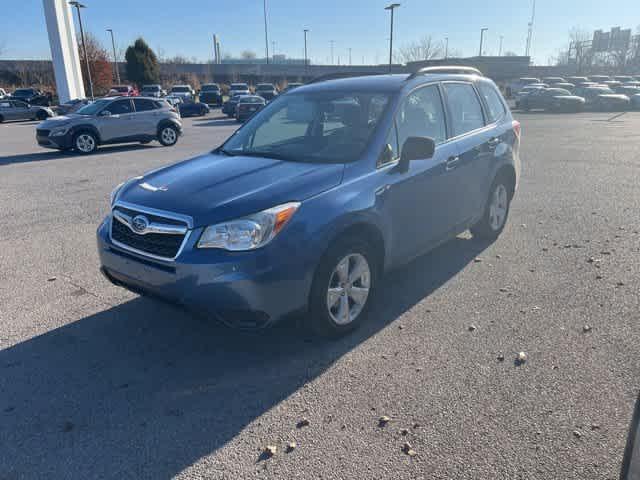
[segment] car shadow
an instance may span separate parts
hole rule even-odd
[[[56,160],[82,155],[73,151],[44,150],[40,152],[25,154],[9,155],[0,157],[0,166],[4,165],[22,163]],[[158,147],[158,145],[148,144],[142,144],[137,143],[133,144],[105,145],[99,147],[94,153],[87,156],[89,158],[98,155],[119,153],[125,151],[144,150]]]
[[[219,117],[202,119],[198,119],[198,121],[193,123],[193,126],[198,127],[228,126],[234,125],[239,127],[242,124],[238,122],[233,118],[231,118],[224,116],[223,117]]]
[[[169,478],[224,446],[257,419],[323,373],[341,357],[364,342],[448,281],[485,249],[487,244],[459,237],[385,277],[369,320],[356,332],[339,340],[327,341],[314,338],[295,326],[301,322],[285,322],[265,331],[246,334],[188,314],[178,308],[143,297],[109,308],[0,351],[0,451],[0,478]]]

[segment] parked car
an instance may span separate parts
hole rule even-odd
[[[622,85],[612,89],[615,93],[620,94],[626,95],[626,96],[630,97],[638,93],[640,93],[640,88],[639,86],[627,85]]]
[[[221,90],[218,84],[214,83],[210,84],[203,84],[199,96],[199,101],[209,105],[221,106],[223,99]]]
[[[169,92],[173,96],[180,97],[183,99],[195,99],[195,92],[190,85],[174,85]]]
[[[130,85],[114,85],[109,89],[108,95],[112,97],[119,96],[124,96],[129,97],[138,96],[139,94],[138,90],[134,87]]]
[[[233,117],[235,116],[236,108],[236,106],[241,95],[235,95],[223,104],[221,111],[228,116]]]
[[[636,94],[630,97],[630,105],[633,110],[640,110],[640,94]]]
[[[73,99],[69,101],[52,108],[57,115],[66,115],[74,112],[88,104],[91,103],[91,100],[84,98],[80,99]]]
[[[623,83],[634,81],[634,80],[633,76],[627,75],[619,75],[613,77],[613,80]]]
[[[202,116],[206,115],[211,111],[208,105],[201,102],[187,101],[179,104],[178,108],[181,116],[183,117],[190,116]]]
[[[428,70],[416,74],[372,76],[318,82],[302,87],[268,104],[215,151],[132,178],[115,188],[111,196],[111,211],[97,229],[98,252],[103,275],[116,285],[185,304],[232,325],[247,328],[265,327],[293,312],[305,312],[304,320],[313,331],[326,336],[341,336],[363,324],[380,288],[383,274],[469,229],[478,237],[493,240],[503,231],[518,181],[520,130],[493,81],[478,75],[428,74]]]
[[[577,86],[582,83],[585,82],[589,82],[589,78],[584,76],[570,76],[566,78],[566,81],[573,84]]]
[[[608,80],[610,81],[605,81],[600,84],[603,85],[613,90],[618,87],[622,86],[622,82],[614,80]]]
[[[561,77],[556,77],[550,76],[552,77],[545,77],[542,79],[542,83],[546,83],[550,86],[554,86],[554,88],[556,84],[563,83],[568,83],[566,82],[568,81]]]
[[[515,95],[515,104],[516,108],[521,109],[521,99],[525,96],[536,90],[541,90],[547,88],[546,84],[534,84],[521,88]]]
[[[597,111],[623,111],[629,109],[631,104],[629,97],[621,94],[617,94],[609,88],[604,86],[597,86],[578,89],[577,88],[575,94],[585,98],[585,108]]]
[[[612,78],[607,75],[591,75],[588,77],[590,81],[600,84],[606,81],[610,81],[611,79]]]
[[[290,84],[289,82],[283,92],[288,92],[304,85],[303,83],[299,83],[291,82]]]
[[[252,95],[248,96],[240,96],[237,103],[235,117],[238,122],[243,122],[265,106],[266,101],[263,97],[256,95]]]
[[[523,88],[529,85],[533,84],[537,84],[541,83],[540,79],[531,77],[522,77],[516,81],[511,83],[507,87],[507,96],[511,97],[515,95]]]
[[[585,102],[583,98],[573,95],[567,90],[559,88],[548,88],[534,91],[520,99],[520,108],[526,111],[537,109],[559,112],[564,111],[578,112],[584,109]]]
[[[146,143],[157,140],[164,146],[173,146],[183,130],[179,115],[173,107],[163,100],[144,97],[125,98],[119,97],[107,97],[96,101],[67,116],[55,117],[39,124],[36,130],[36,138],[39,145],[48,148],[67,150],[72,149],[82,154],[93,153],[99,145],[106,144],[135,142]]]
[[[180,97],[172,95],[168,95],[163,99],[166,101],[173,107],[177,109],[178,109],[179,105],[183,103],[183,101],[182,97]]]
[[[237,95],[250,95],[251,93],[247,84],[245,83],[233,83],[230,85],[229,92],[229,96],[230,98]]]
[[[6,92],[3,88],[0,88],[0,99],[2,99],[8,97],[7,93]]]
[[[41,106],[32,105],[12,97],[8,97],[0,100],[0,123],[5,121],[24,120],[42,120],[54,116],[54,112],[50,108]]]
[[[142,96],[149,97],[160,98],[166,96],[167,92],[163,90],[161,85],[157,84],[150,85],[143,85],[141,92],[140,92]]]
[[[255,90],[255,94],[263,98],[268,102],[274,99],[278,94],[277,90],[273,84],[266,83],[262,83],[257,85]]]
[[[563,83],[559,83],[553,84],[553,88],[559,88],[567,90],[571,92],[575,89],[576,85],[572,83],[565,82]]]
[[[35,88],[18,88],[11,94],[11,98],[25,102],[33,106],[50,106],[52,98],[51,95],[41,91]]]

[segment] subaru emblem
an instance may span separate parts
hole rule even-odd
[[[143,215],[136,215],[132,220],[131,225],[133,230],[137,233],[141,234],[145,232],[149,225],[149,220]]]

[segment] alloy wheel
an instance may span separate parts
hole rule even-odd
[[[366,304],[371,286],[371,271],[365,256],[355,253],[343,257],[338,263],[331,274],[327,291],[327,306],[330,317],[337,325],[346,325],[352,322],[359,316]]]

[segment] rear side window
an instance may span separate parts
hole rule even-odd
[[[484,99],[487,106],[487,110],[490,122],[495,122],[501,119],[506,113],[504,105],[499,95],[493,87],[485,82],[477,84],[480,94]]]
[[[398,139],[398,143],[401,149],[407,138],[414,136],[429,137],[433,139],[436,144],[441,143],[446,139],[446,132],[444,111],[441,97],[437,85],[431,85],[416,90],[411,93],[404,99],[396,116],[396,124]]]
[[[484,125],[484,120],[480,102],[472,85],[464,83],[445,83],[443,86],[445,91],[451,118],[452,136],[458,136],[483,127]]]
[[[125,100],[121,100],[115,101],[106,107],[106,110],[110,111],[112,115],[123,114],[131,113],[132,109],[131,107],[131,103],[129,99]]]
[[[153,110],[157,108],[155,103],[151,100],[147,99],[137,99],[137,98],[133,100],[134,102],[135,108],[137,112],[141,112]]]

